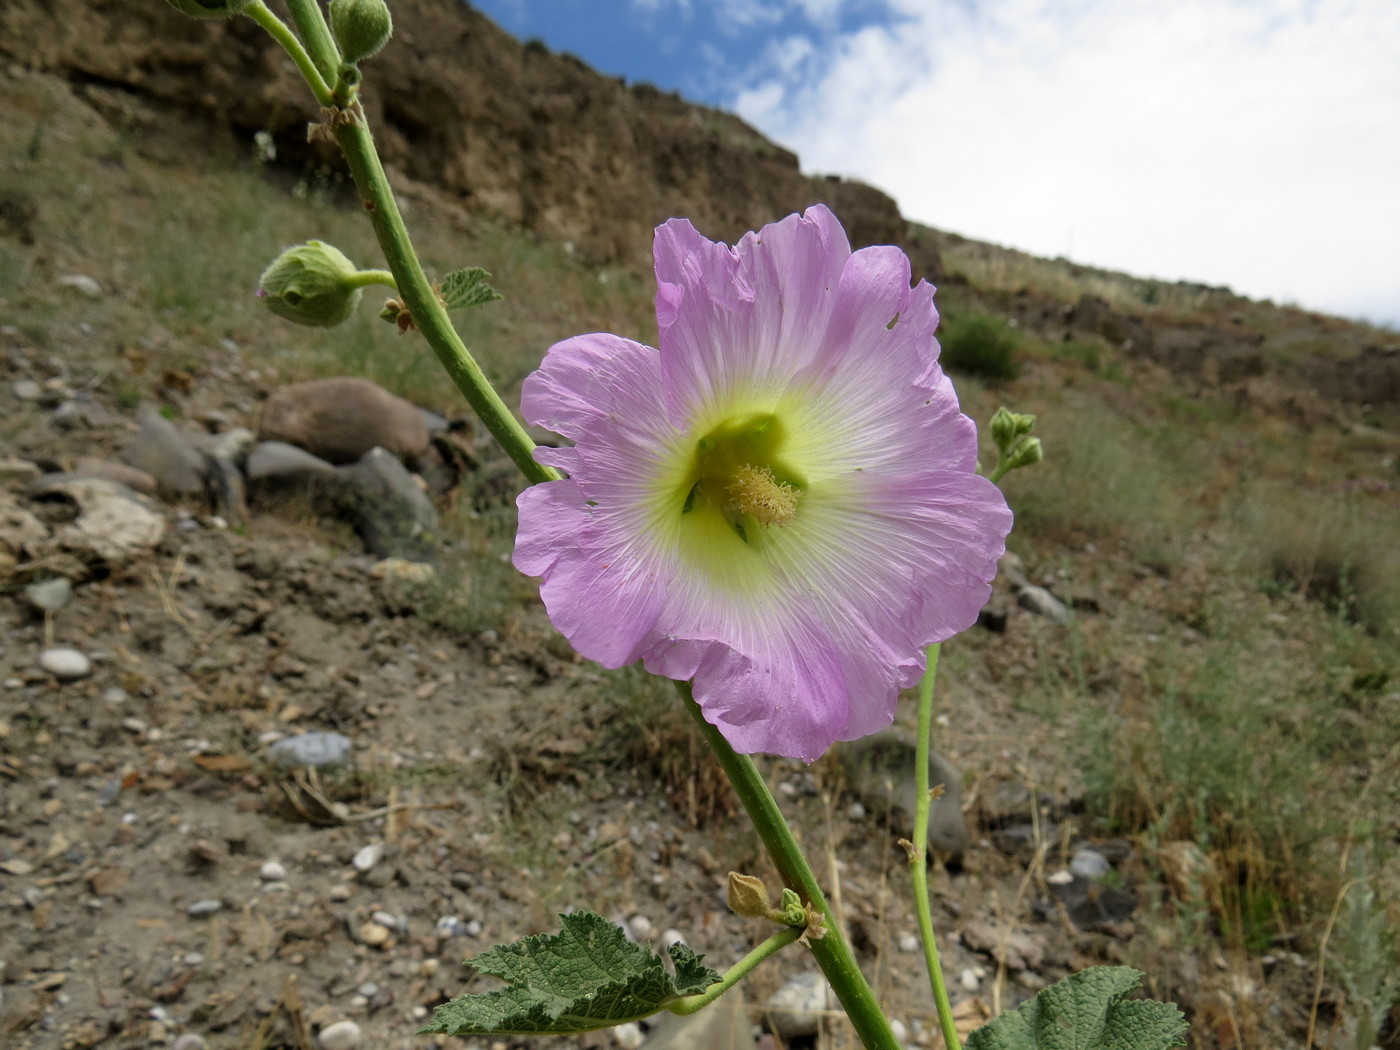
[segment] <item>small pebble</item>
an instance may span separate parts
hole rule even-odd
[[[268,860],[261,867],[259,871],[260,878],[265,881],[272,882],[284,880],[287,874],[286,869],[281,863],[275,860]]]
[[[904,932],[899,935],[898,940],[898,946],[900,951],[906,953],[914,953],[919,951],[920,947],[919,937],[915,934],[910,932]]]
[[[66,578],[57,577],[28,584],[24,590],[25,599],[35,611],[52,613],[61,610],[72,599],[72,585]]]
[[[1097,881],[1105,877],[1112,870],[1111,865],[1104,855],[1094,850],[1087,848],[1079,848],[1071,859],[1069,867],[1072,873],[1086,879]]]
[[[352,887],[346,883],[337,883],[330,888],[329,892],[329,896],[332,901],[344,901],[349,899],[352,894]]]
[[[467,936],[474,938],[479,937],[483,931],[483,924],[474,918],[466,923],[464,930]]]
[[[99,298],[103,295],[102,287],[98,281],[86,274],[72,274],[58,277],[56,282],[59,286],[72,289],[89,298]]]
[[[128,701],[129,695],[125,689],[113,686],[105,690],[102,695],[102,700],[109,705],[116,706],[124,703]]]
[[[661,938],[663,948],[668,949],[672,946],[678,943],[684,943],[684,935],[678,930],[673,928],[669,928],[662,933]]]
[[[382,947],[390,940],[391,932],[387,927],[375,922],[367,922],[359,928],[359,937],[362,942],[371,947]]]
[[[187,915],[192,918],[204,918],[223,909],[223,901],[215,899],[205,899],[193,903],[186,908]]]
[[[176,1039],[171,1050],[204,1050],[206,1044],[203,1037],[195,1033],[185,1033]]]
[[[322,767],[344,763],[350,756],[352,741],[340,733],[316,731],[280,739],[268,748],[268,757],[274,764],[285,767],[304,766]]]
[[[638,913],[628,920],[628,928],[633,938],[639,941],[648,939],[655,928],[650,919]]]
[[[378,910],[372,913],[371,920],[391,930],[399,929],[400,925],[399,919],[392,914],[382,910]]]
[[[344,1020],[326,1026],[318,1035],[317,1042],[321,1050],[354,1050],[361,1045],[363,1037],[360,1027],[354,1021]]]
[[[28,379],[22,379],[14,382],[12,388],[14,394],[19,400],[28,401],[36,401],[42,398],[44,393],[42,386],[36,381]]]
[[[1046,883],[1053,885],[1067,885],[1073,883],[1074,879],[1074,874],[1070,871],[1066,869],[1060,869],[1046,876]]]
[[[975,991],[979,985],[979,979],[972,969],[966,968],[959,973],[959,982],[962,987],[969,991]]]
[[[367,981],[357,988],[357,994],[363,997],[367,1000],[372,999],[380,990],[379,985],[371,981]]]
[[[357,871],[368,872],[383,858],[384,848],[381,843],[374,843],[360,849],[353,857],[352,864]]]
[[[899,1019],[891,1019],[890,1024],[891,1031],[897,1041],[902,1044],[908,1039],[908,1029]]]
[[[613,1039],[616,1045],[623,1050],[636,1050],[642,1045],[644,1037],[639,1026],[633,1022],[629,1022],[616,1026],[612,1031]]]
[[[87,656],[75,649],[69,648],[52,648],[41,653],[38,662],[42,669],[59,680],[74,680],[84,678],[91,673],[91,662]]]
[[[444,915],[438,919],[435,928],[435,935],[440,939],[448,939],[465,934],[465,925],[459,917],[454,915]]]
[[[865,806],[858,801],[854,801],[849,806],[847,812],[848,818],[854,821],[858,821],[864,819],[867,814]]]

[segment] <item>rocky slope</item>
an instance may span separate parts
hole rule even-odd
[[[936,276],[938,260],[930,232],[911,228],[890,198],[865,184],[802,176],[797,159],[730,114],[686,103],[679,96],[597,74],[575,58],[522,44],[467,5],[451,0],[395,0],[395,42],[374,64],[364,98],[387,165],[420,182],[440,186],[469,209],[503,216],[543,235],[571,242],[591,258],[646,259],[653,226],[673,215],[687,215],[709,233],[729,239],[784,214],[824,200],[841,215],[856,243],[901,243],[924,275]],[[255,132],[270,132],[284,161],[329,163],[334,158],[310,154],[304,126],[316,117],[315,105],[290,62],[250,21],[196,22],[152,0],[9,0],[0,11],[0,54],[26,68],[53,73],[77,83],[114,118],[127,123],[142,149],[184,161],[213,148],[245,152]]]

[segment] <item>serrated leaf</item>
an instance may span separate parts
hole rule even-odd
[[[701,958],[681,943],[667,949],[676,973],[668,971],[661,956],[629,940],[622,928],[598,915],[587,911],[561,915],[561,933],[529,936],[510,944],[496,946],[468,961],[479,971],[505,980],[509,986],[489,992],[463,995],[437,1008],[430,1023],[420,1032],[454,1035],[569,1033],[595,1030],[650,1016],[676,998],[696,994],[720,980],[720,974],[702,965]]]
[[[491,274],[479,267],[470,267],[456,270],[443,277],[440,287],[441,298],[448,309],[455,309],[479,306],[502,298],[487,282]]]
[[[970,1034],[964,1050],[1163,1050],[1186,1045],[1187,1022],[1175,1005],[1151,1000],[1129,1000],[1124,998],[1138,987],[1144,974],[1128,967],[1095,967],[1074,974],[1045,989],[1013,1012],[1006,1013]]]

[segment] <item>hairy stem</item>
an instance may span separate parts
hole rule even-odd
[[[492,386],[457,333],[415,253],[361,111],[357,106],[329,113],[334,135],[346,158],[398,290],[414,322],[478,417],[531,483],[558,480],[559,473],[533,460],[534,442]]]
[[[930,808],[929,761],[933,701],[940,647],[937,643],[928,646],[926,669],[920,682],[918,698],[918,734],[915,764],[916,792],[916,809],[912,845],[909,851],[914,900],[926,964],[945,1046],[950,1050],[958,1050],[960,1043],[943,974],[932,921],[927,874],[927,840]]]
[[[752,950],[724,974],[720,982],[708,988],[705,992],[679,999],[669,1004],[667,1008],[670,1012],[681,1015],[689,1015],[697,1012],[717,999],[751,972],[758,964],[799,938],[805,931],[800,927],[787,927],[771,936]]]
[[[845,940],[830,906],[788,825],[751,757],[736,753],[718,730],[705,719],[687,683],[677,683],[677,688],[698,727],[728,777],[785,884],[824,914],[827,928],[824,937],[810,940],[811,951],[850,1019],[866,1050],[900,1050],[887,1020]]]
[[[286,0],[293,22],[320,74],[327,84],[333,84],[337,81],[340,62],[340,51],[333,38],[317,0]]]
[[[356,287],[366,287],[372,285],[383,285],[397,290],[397,283],[392,273],[384,270],[359,270],[351,277],[346,280],[346,284]]]
[[[332,104],[332,92],[328,83],[296,35],[261,0],[257,0],[243,12],[267,31],[292,59],[307,82],[319,104],[326,107]]]

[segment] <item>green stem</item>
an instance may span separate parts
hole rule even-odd
[[[757,946],[724,974],[720,982],[708,988],[705,992],[679,999],[669,1004],[667,1008],[670,1012],[681,1015],[690,1015],[709,1005],[746,976],[761,962],[801,937],[804,931],[803,927],[786,927]]]
[[[364,287],[374,285],[384,285],[397,290],[397,283],[392,273],[384,270],[358,270],[354,275],[346,279],[345,283],[353,287]]]
[[[329,107],[332,103],[332,92],[329,85],[295,34],[260,0],[256,1],[243,11],[271,35],[283,48],[293,60],[307,82],[320,105]]]
[[[705,719],[687,683],[676,683],[687,708],[737,793],[784,883],[823,913],[827,928],[824,936],[810,941],[812,953],[845,1010],[866,1050],[899,1050],[898,1043],[850,949],[820,887],[779,808],[752,759],[735,752],[718,730]]]
[[[999,483],[1002,478],[1009,471],[1010,467],[1009,462],[1006,457],[999,455],[999,461],[995,469],[988,476],[988,480],[995,484]]]
[[[931,802],[929,779],[929,761],[933,700],[940,646],[936,643],[928,647],[926,670],[920,681],[918,701],[918,733],[915,764],[916,792],[916,809],[910,861],[914,900],[926,964],[945,1046],[950,1050],[958,1050],[960,1043],[944,978],[932,921],[926,862],[928,827]]]
[[[398,290],[414,322],[476,414],[532,484],[559,479],[559,473],[533,460],[534,442],[497,393],[457,333],[413,249],[369,131],[357,106],[335,112],[332,117],[333,133],[346,158]]]
[[[317,0],[286,0],[293,21],[324,81],[333,85],[337,80],[340,63],[340,51],[333,38]]]

